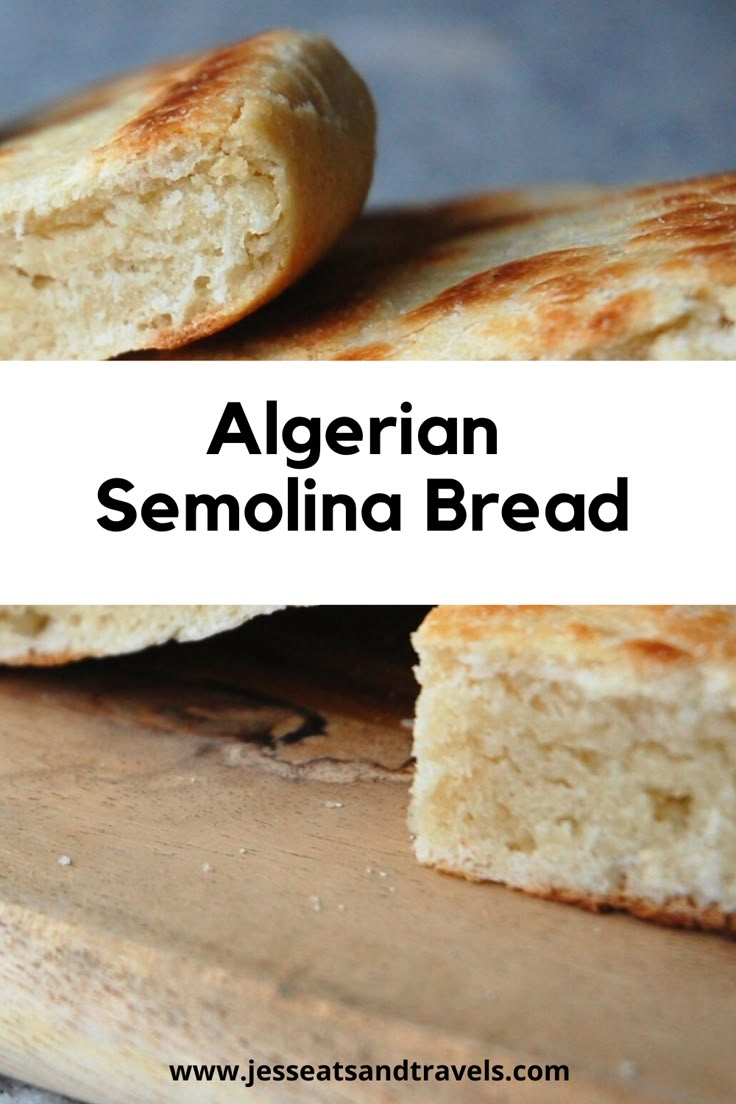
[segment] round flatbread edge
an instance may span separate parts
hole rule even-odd
[[[11,665],[48,666],[65,664],[80,659],[106,656],[136,651],[172,640],[183,642],[198,640],[238,626],[256,616],[273,612],[284,607],[261,605],[16,605],[0,606],[0,663]]]

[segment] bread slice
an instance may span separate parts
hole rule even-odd
[[[197,640],[237,626],[257,615],[272,612],[282,607],[275,606],[169,605],[36,605],[0,606],[0,663],[19,665],[54,665],[84,658],[126,653],[171,640],[184,641]]]
[[[94,359],[148,347],[170,348],[218,330],[273,297],[316,261],[360,211],[370,183],[374,154],[374,110],[365,84],[328,39],[289,31],[274,31],[219,50],[153,67],[97,88],[31,120],[0,144],[0,357],[7,359]]]
[[[736,607],[440,607],[431,612],[413,639],[420,658],[415,744],[416,766],[410,817],[418,859],[445,871],[503,883],[542,896],[574,902],[593,909],[614,908],[675,925],[736,932]]]
[[[434,206],[368,213],[314,272],[278,302],[214,340],[180,351],[183,357],[235,359],[716,359],[736,357],[736,172],[627,190],[545,189],[495,193]]]

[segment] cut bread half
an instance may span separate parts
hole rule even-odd
[[[171,348],[216,331],[273,297],[311,266],[358,214],[370,184],[374,154],[374,109],[365,84],[335,47],[322,37],[277,30],[221,49],[151,67],[101,86],[30,119],[0,145],[0,357],[7,359],[97,359],[143,348]]]
[[[677,925],[736,932],[736,607],[559,607],[437,607],[415,635],[421,687],[415,730],[416,767],[410,817],[419,861],[470,878],[500,882],[534,894],[577,903],[593,909],[614,908]]]

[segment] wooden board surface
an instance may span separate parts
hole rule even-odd
[[[266,1101],[541,1101],[730,1104],[736,1097],[736,945],[714,936],[666,930],[620,915],[599,916],[433,873],[414,862],[405,825],[413,694],[407,632],[420,619],[417,610],[288,610],[215,640],[57,670],[0,672],[0,1071],[88,1100],[119,1104],[254,1099],[242,1086],[171,1083],[168,1063],[325,1062],[442,1062],[567,1063],[568,1085],[521,1084],[260,1086],[256,1098]]]

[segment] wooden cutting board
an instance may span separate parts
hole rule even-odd
[[[413,860],[405,826],[413,687],[407,634],[420,618],[418,610],[289,610],[212,641],[62,669],[0,672],[0,1071],[87,1100],[120,1104],[255,1099],[242,1085],[172,1083],[168,1063],[327,1062],[419,1062],[567,1063],[568,1084],[503,1083],[262,1086],[254,1096],[263,1101],[495,1101],[731,1103],[736,1099],[736,945],[718,937],[667,930],[616,914],[597,916],[488,885],[471,884],[421,868]]]

